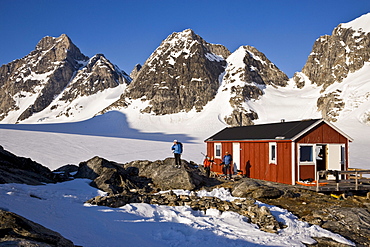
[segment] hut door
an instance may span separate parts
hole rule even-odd
[[[240,170],[240,143],[233,143],[233,159],[234,171],[239,170]]]
[[[343,156],[342,153],[342,145],[340,144],[329,144],[326,146],[327,156],[327,170],[339,170],[339,172],[342,168],[342,164],[345,162],[341,160]],[[329,175],[328,179],[334,179],[334,176],[330,175]]]

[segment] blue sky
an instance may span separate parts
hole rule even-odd
[[[370,0],[263,0],[245,1],[196,0],[192,1],[158,0],[138,0],[132,1],[96,0],[0,0],[0,64],[6,64],[16,59],[21,58],[33,50],[40,39],[46,36],[58,37],[65,32],[84,54],[90,57],[98,53],[102,53],[112,62],[129,74],[135,64],[144,62],[169,34],[190,28],[208,42],[224,45],[232,52],[242,45],[250,45],[262,52],[274,63],[290,77],[297,71],[301,70],[304,65],[316,39],[322,35],[331,34],[332,30],[340,23],[348,22],[370,11]]]

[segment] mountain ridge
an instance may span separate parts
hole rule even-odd
[[[242,46],[232,53],[224,46],[207,42],[190,29],[170,34],[149,57],[143,66],[137,64],[132,73],[133,79],[99,53],[90,59],[84,56],[67,35],[63,34],[59,38],[47,37],[43,38],[29,55],[1,67],[0,71],[2,100],[0,104],[0,123],[77,121],[87,119],[110,110],[124,110],[135,102],[136,108],[140,114],[163,115],[194,111],[203,112],[206,105],[215,100],[217,94],[223,93],[223,102],[228,105],[226,112],[221,113],[219,120],[225,124],[234,126],[254,124],[259,119],[265,119],[260,107],[256,108],[256,104],[266,97],[270,87],[277,89],[290,88],[320,88],[316,101],[309,101],[318,114],[325,119],[333,122],[337,121],[346,109],[342,83],[350,74],[360,70],[369,60],[370,33],[366,32],[360,27],[370,17],[369,13],[346,24],[341,23],[333,30],[332,34],[319,37],[316,41],[304,67],[290,79],[281,71],[262,53],[252,46]],[[40,76],[42,72],[56,72],[59,64],[69,64],[72,69],[67,70],[65,78],[69,78],[68,83],[64,79],[61,87],[54,88],[57,82],[47,84],[52,76],[48,75],[38,80],[36,76],[31,80],[25,81],[21,87],[12,87],[18,81],[23,82],[23,77],[17,74],[17,70],[22,66],[17,63],[25,60],[31,64],[26,68],[32,72],[22,71],[21,74]],[[35,85],[45,88],[31,94]],[[22,98],[28,98],[31,103],[22,105]],[[92,100],[96,95],[107,93],[98,100]],[[23,88],[28,88],[28,95],[21,93]],[[9,73],[19,76],[10,79]],[[35,73],[32,68],[40,68]],[[80,103],[80,98],[84,98],[84,103]],[[351,23],[357,27],[352,30]],[[69,52],[75,56],[68,56]],[[316,113],[311,117],[318,117]],[[227,95],[222,91],[228,91]]]

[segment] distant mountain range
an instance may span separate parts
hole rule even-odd
[[[228,109],[218,119],[229,125],[249,125],[262,118],[265,111],[255,106],[269,95],[269,88],[285,94],[290,90],[303,93],[310,88],[314,88],[317,92],[307,107],[311,107],[325,119],[334,122],[355,110],[361,108],[358,118],[365,124],[370,125],[370,110],[369,106],[370,86],[364,87],[370,77],[370,71],[367,66],[370,61],[370,24],[370,14],[366,14],[348,23],[339,25],[333,30],[332,35],[326,35],[317,39],[304,67],[290,79],[262,53],[252,46],[242,46],[232,53],[225,46],[208,43],[190,29],[169,35],[150,56],[143,65],[136,65],[130,75],[120,69],[101,54],[88,58],[74,45],[69,37],[64,34],[57,38],[45,37],[38,43],[34,51],[22,58],[11,62],[0,67],[0,123],[35,123],[64,122],[84,120],[111,110],[121,110],[136,104],[135,110],[143,114],[164,115],[182,112],[202,112],[208,103],[222,98]],[[356,86],[352,85],[349,77],[356,78]]]

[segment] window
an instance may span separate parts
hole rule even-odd
[[[300,148],[300,162],[313,162],[313,145],[301,145]]]
[[[269,163],[272,164],[277,164],[277,146],[275,142],[273,143],[269,143]]]
[[[217,158],[221,158],[221,143],[215,143],[214,146],[214,153],[215,151],[214,157]]]

